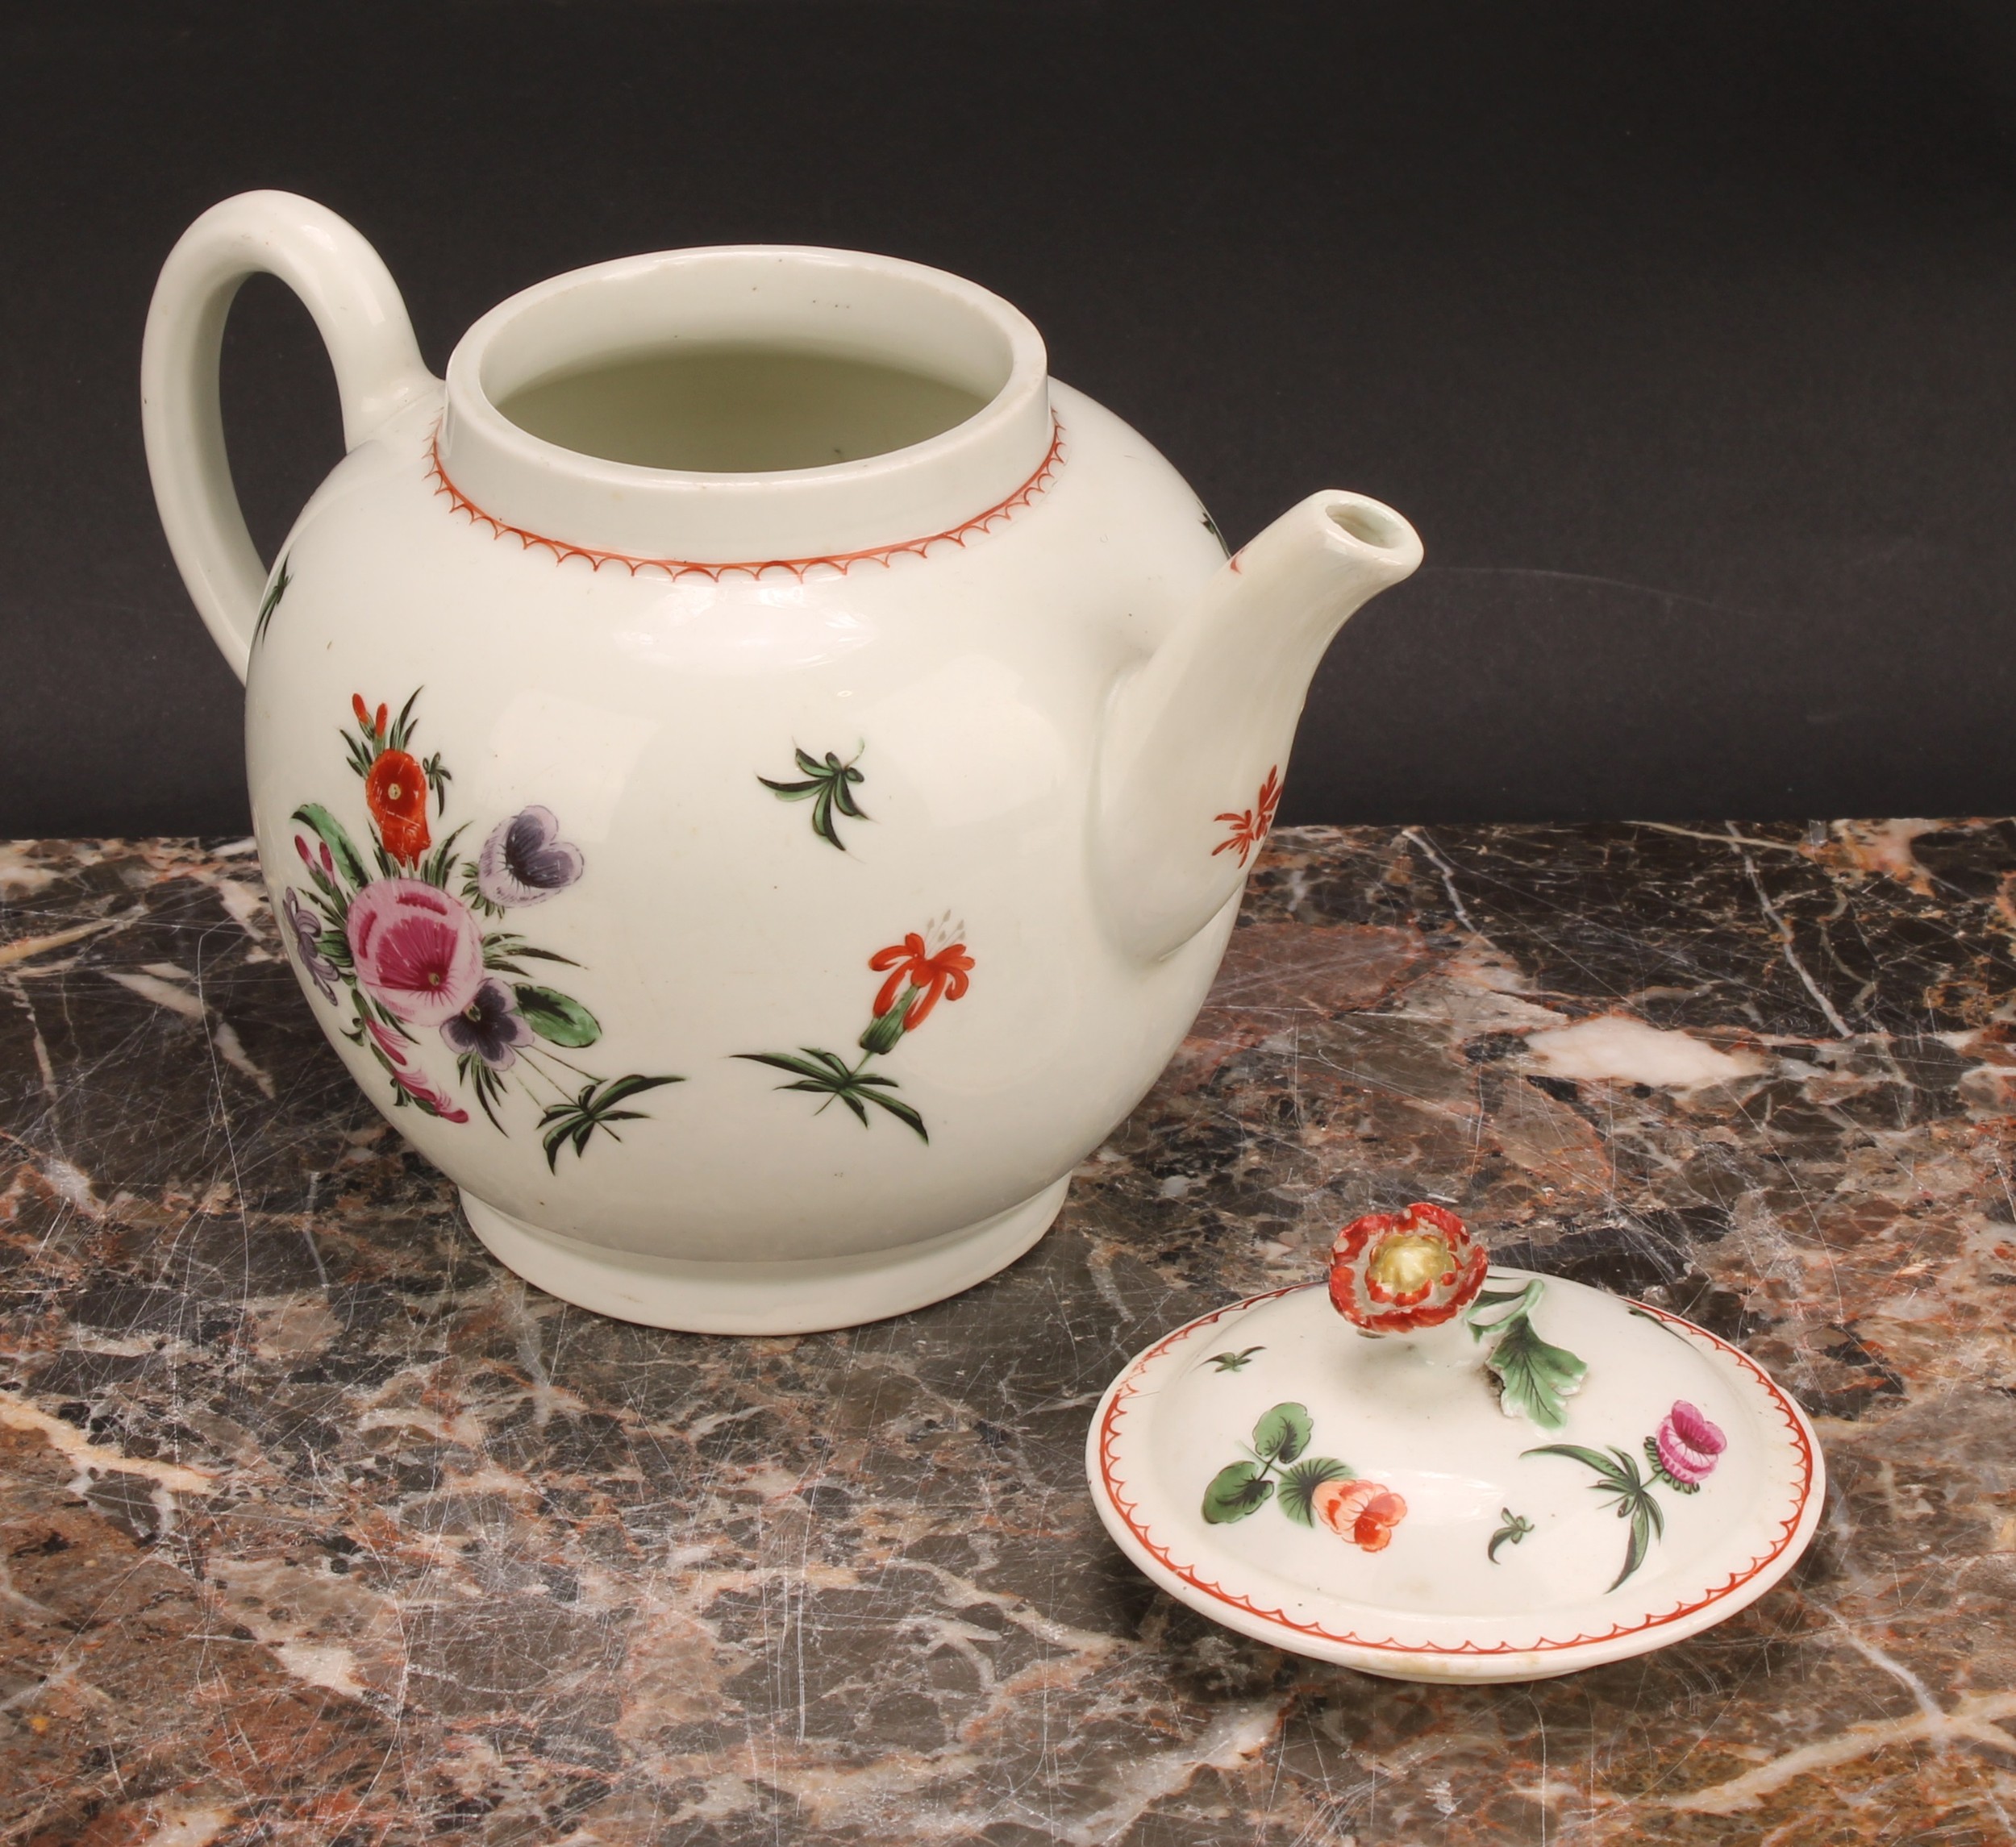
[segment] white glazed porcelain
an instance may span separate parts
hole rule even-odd
[[[1686,1321],[1564,1280],[1481,1266],[1482,1291],[1438,1326],[1377,1334],[1355,1329],[1318,1284],[1259,1296],[1193,1321],[1139,1354],[1106,1392],[1088,1437],[1088,1472],[1102,1520],[1131,1560],[1169,1594],[1230,1628],[1291,1651],[1397,1679],[1491,1682],[1546,1678],[1662,1647],[1722,1620],[1759,1597],[1789,1570],[1811,1538],[1824,1503],[1824,1466],[1812,1428],[1797,1405],[1747,1356]]]
[[[646,255],[560,277],[505,302],[464,337],[440,383],[426,372],[390,277],[355,231],[310,202],[272,192],[226,201],[192,226],[165,266],[148,322],[142,377],[148,457],[166,531],[194,601],[246,685],[249,776],[260,859],[310,1005],[364,1090],[460,1188],[474,1229],[512,1269],[569,1300],[641,1322],[710,1331],[786,1333],[855,1323],[938,1300],[1012,1262],[1055,1216],[1073,1167],[1150,1085],[1193,1015],[1218,963],[1252,852],[1268,828],[1304,688],[1331,634],[1359,603],[1418,564],[1416,535],[1377,502],[1329,492],[1298,505],[1228,562],[1195,496],[1139,435],[1048,374],[1036,330],[985,290],[918,265],[852,252],[753,246]],[[720,349],[904,369],[934,382],[840,417],[839,460],[706,472],[602,459],[528,433],[498,402],[548,389],[598,364]],[[310,307],[335,363],[349,451],[302,512],[269,576],[252,548],[230,486],[217,407],[216,358],[231,294],[255,271],[280,275]],[[825,441],[807,411],[789,403],[692,423],[700,445]],[[640,373],[605,372],[596,428],[656,441]],[[890,449],[871,439],[935,393],[973,408]]]

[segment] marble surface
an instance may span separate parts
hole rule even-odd
[[[1081,1171],[1056,1229],[1009,1273],[938,1308],[848,1333],[731,1342],[611,1324],[527,1291],[474,1245],[446,1186],[349,1086],[298,994],[244,844],[42,842],[0,854],[0,1840],[27,1844],[868,1842],[1385,1844],[1993,1842],[2016,1838],[2016,827],[1903,822],[1290,832],[1270,844],[1213,999],[1160,1086]],[[1235,1638],[1152,1592],[1098,1529],[1081,1473],[1085,1424],[1106,1380],[1156,1333],[1225,1300],[1310,1275],[1340,1221],[1425,1196],[1450,1200],[1503,1258],[1624,1290],[1694,1317],[1773,1367],[1818,1421],[1835,1485],[1814,1552],[1761,1603],[1694,1641],[1631,1663],[1527,1687],[1410,1687],[1310,1664]]]

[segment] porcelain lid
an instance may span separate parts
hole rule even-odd
[[[1581,1285],[1477,1263],[1473,1287],[1434,1325],[1377,1333],[1351,1324],[1319,1284],[1257,1296],[1192,1321],[1139,1355],[1107,1391],[1090,1433],[1088,1460],[1096,1504],[1118,1543],[1163,1588],[1227,1626],[1295,1651],[1404,1679],[1499,1680],[1543,1677],[1645,1651],[1699,1631],[1749,1604],[1789,1569],[1812,1534],[1823,1498],[1823,1464],[1805,1415],[1748,1357],[1691,1323]],[[1363,1319],[1397,1312],[1387,1304],[1358,1302]],[[1401,1279],[1420,1252],[1400,1250]]]

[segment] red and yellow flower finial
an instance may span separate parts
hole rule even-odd
[[[1433,1204],[1418,1201],[1398,1213],[1369,1213],[1342,1229],[1333,1246],[1329,1279],[1330,1298],[1338,1312],[1362,1329],[1377,1333],[1413,1332],[1443,1325],[1462,1312],[1480,1292],[1488,1266],[1488,1256],[1456,1216]]]

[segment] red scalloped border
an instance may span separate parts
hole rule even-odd
[[[1813,1443],[1798,1413],[1769,1375],[1739,1350],[1683,1318],[1644,1304],[1633,1304],[1708,1341],[1746,1369],[1767,1393],[1791,1436],[1799,1458],[1800,1478],[1796,1503],[1770,1547],[1705,1595],[1633,1624],[1617,1624],[1603,1633],[1521,1645],[1465,1643],[1452,1646],[1372,1639],[1290,1619],[1284,1611],[1263,1607],[1178,1563],[1170,1551],[1153,1541],[1135,1513],[1139,1503],[1124,1500],[1114,1476],[1112,1454],[1118,1416],[1146,1367],[1180,1340],[1227,1316],[1318,1284],[1295,1284],[1246,1299],[1178,1328],[1137,1358],[1101,1418],[1099,1451],[1101,1478],[1109,1502],[1139,1543],[1168,1571],[1208,1597],[1288,1631],[1370,1651],[1431,1656],[1481,1657],[1553,1652],[1612,1641],[1681,1620],[1724,1599],[1753,1579],[1785,1551],[1804,1518],[1813,1487]]]
[[[524,549],[546,548],[558,564],[575,558],[586,560],[597,572],[606,564],[623,564],[635,576],[646,571],[660,571],[674,580],[696,575],[714,583],[738,572],[755,578],[771,571],[784,570],[802,581],[816,567],[830,567],[843,576],[857,564],[877,564],[887,568],[899,555],[923,558],[931,547],[947,543],[961,546],[1012,518],[1048,489],[1065,458],[1065,432],[1060,417],[1052,410],[1053,442],[1037,468],[1014,493],[957,526],[896,545],[810,557],[710,564],[698,561],[642,557],[572,544],[508,524],[480,508],[457,488],[444,470],[439,451],[439,423],[430,439],[428,478],[435,482],[435,493],[448,498],[452,511],[468,514],[473,524],[488,525],[494,538],[516,537]]]

